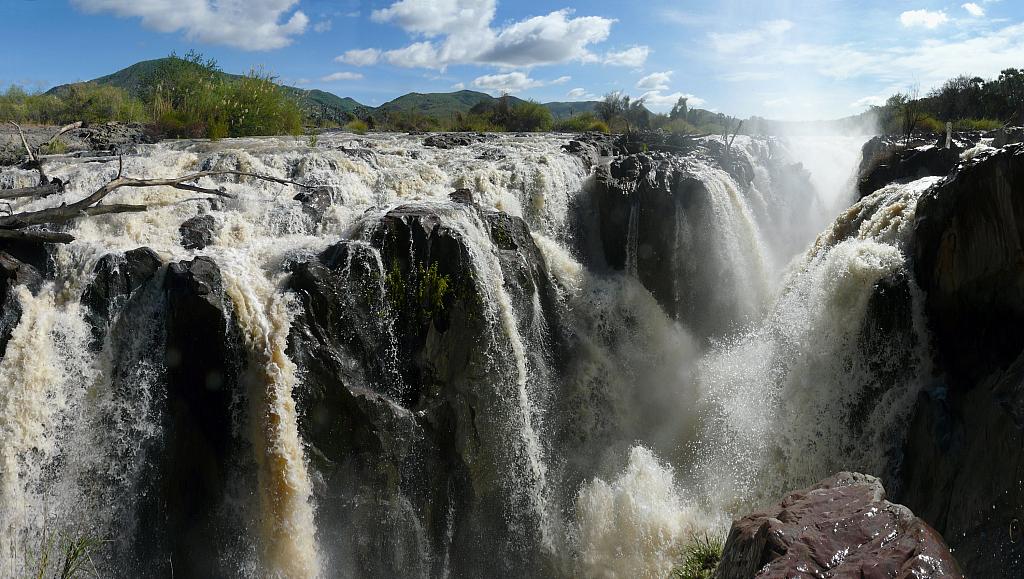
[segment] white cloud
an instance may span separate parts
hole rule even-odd
[[[452,88],[456,90],[460,91],[465,89],[465,85],[463,82],[459,82],[452,85]]]
[[[587,96],[587,91],[583,88],[575,88],[568,91],[567,96],[571,99],[580,99]]]
[[[335,58],[335,61],[355,66],[369,66],[377,63],[381,56],[381,51],[372,47],[367,49],[354,49],[346,51],[345,53]]]
[[[705,104],[705,100],[694,95],[680,92],[665,94],[660,91],[649,91],[640,96],[644,99],[646,107],[655,112],[664,112],[671,109],[677,102],[681,98],[685,98],[689,107],[699,107]]]
[[[332,82],[352,80],[359,80],[363,78],[363,74],[352,72],[336,72],[320,78],[321,82]]]
[[[559,85],[567,83],[571,80],[572,76],[562,76],[553,80],[548,83],[550,85]]]
[[[944,11],[932,11],[922,9],[918,10],[906,11],[900,14],[900,22],[905,27],[923,27],[929,29],[934,29],[948,21],[948,17]]]
[[[403,48],[384,52],[384,59],[398,66],[443,69],[452,64],[487,64],[505,67],[528,67],[573,61],[592,62],[599,58],[590,52],[589,45],[607,40],[613,20],[600,17],[573,17],[571,10],[565,9],[511,23],[499,28],[492,27],[495,14],[495,0],[401,0],[386,8],[373,11],[371,18],[376,21],[392,23],[421,40]]]
[[[332,21],[328,19],[329,20],[324,20],[317,23],[313,26],[313,30],[318,33],[322,33],[330,31],[332,28]]]
[[[876,95],[872,96],[867,96],[859,99],[849,105],[854,108],[863,110],[871,106],[880,106],[885,104],[887,98],[883,96]]]
[[[638,68],[643,66],[650,53],[650,47],[641,45],[635,46],[620,52],[610,52],[605,55],[603,62],[608,65]]]
[[[497,74],[481,76],[473,80],[473,85],[478,88],[495,91],[512,93],[521,92],[533,88],[544,86],[543,82],[532,79],[522,72],[511,72],[513,73]]]
[[[982,7],[975,3],[971,2],[969,3],[962,4],[962,8],[966,10],[971,16],[976,17],[982,17],[985,15],[985,11]]]
[[[652,91],[658,91],[667,90],[670,82],[673,71],[665,71],[663,72],[656,72],[643,77],[637,82],[636,87],[640,89]]]
[[[119,16],[141,18],[143,26],[164,33],[183,31],[187,40],[226,45],[245,50],[272,50],[291,44],[293,37],[304,33],[309,22],[308,17],[301,11],[290,12],[299,0],[72,0],[73,4],[88,12],[111,12]]]
[[[734,53],[768,41],[781,39],[794,25],[790,20],[778,19],[763,22],[754,28],[735,32],[723,33],[710,33],[709,36],[716,51],[723,53]]]

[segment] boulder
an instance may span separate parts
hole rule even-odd
[[[885,500],[885,491],[878,478],[857,473],[841,472],[807,489],[793,492],[765,511],[748,515],[734,522],[728,536],[721,560],[714,574],[715,579],[759,579],[801,577],[953,578],[962,577],[958,565],[940,535],[905,507]]]
[[[190,218],[182,223],[179,228],[182,247],[193,250],[201,250],[213,243],[218,229],[216,220],[213,215],[205,214]]]
[[[293,200],[299,201],[302,205],[303,212],[307,214],[314,223],[319,223],[331,206],[335,202],[336,192],[333,187],[323,186],[310,189],[305,189],[294,196]]]
[[[442,149],[449,149],[467,146],[477,143],[483,142],[494,137],[483,133],[434,133],[425,138],[423,142],[424,146]]]
[[[1004,127],[996,130],[986,136],[992,139],[991,146],[998,148],[1003,147],[1007,145],[1020,143],[1024,142],[1024,127]]]

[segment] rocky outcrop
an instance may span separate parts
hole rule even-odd
[[[734,522],[728,536],[721,561],[714,574],[715,579],[784,578],[799,576],[828,577],[852,577],[949,578],[962,577],[957,564],[941,536],[908,509],[885,500],[885,491],[878,478],[856,473],[841,472],[807,489],[793,492],[768,510],[746,516]]]
[[[110,123],[84,126],[70,131],[58,137],[65,151],[70,153],[85,152],[100,152],[107,153],[117,150],[124,150],[139,144],[156,142],[155,136],[149,133],[144,126],[136,123]],[[0,128],[0,166],[20,163],[26,156],[16,129],[8,125]],[[38,149],[49,141],[60,127],[34,127],[26,126],[22,128],[29,143],[34,149]]]
[[[214,242],[218,228],[216,220],[213,215],[205,214],[189,218],[180,225],[179,232],[181,239],[181,244],[185,249],[200,250],[210,245]]]
[[[424,146],[442,149],[449,149],[467,146],[493,139],[493,135],[485,133],[434,133],[425,138],[423,142]]]
[[[241,360],[230,299],[226,296],[219,268],[209,257],[198,257],[191,261],[170,264],[165,278],[166,320],[166,414],[160,461],[158,502],[149,513],[155,528],[163,529],[175,574],[185,576],[219,576],[220,550],[227,543],[225,536],[242,521],[224,522],[227,510],[221,508],[223,501],[231,500],[229,490],[230,476],[240,476],[230,467],[237,459],[236,425],[241,423],[236,413],[244,412],[243,395],[238,389]]]
[[[9,340],[21,317],[21,305],[15,292],[18,286],[24,285],[33,293],[40,289],[43,279],[39,271],[33,267],[0,250],[0,360],[4,356]]]
[[[98,349],[109,326],[114,317],[126,308],[127,304],[147,282],[153,279],[162,264],[161,259],[151,249],[145,247],[118,254],[109,254],[101,258],[94,269],[94,277],[83,293],[81,301],[86,308],[85,316],[90,325],[93,336],[93,347]]]
[[[900,183],[913,181],[925,177],[946,175],[956,167],[962,148],[955,146],[949,149],[931,144],[916,148],[887,148],[879,149],[873,145],[874,140],[865,145],[864,154],[859,173],[857,187],[861,197],[868,195],[891,183]]]
[[[335,203],[336,191],[331,187],[323,186],[304,190],[295,195],[293,199],[301,203],[303,212],[315,223],[319,223],[325,216],[331,205]]]
[[[1020,452],[1024,437],[1024,310],[1024,145],[1014,145],[974,159],[922,196],[919,202],[913,240],[915,278],[926,296],[926,311],[934,345],[936,364],[941,373],[932,386],[920,395],[905,446],[900,500],[924,517],[948,538],[969,575],[981,577],[1016,577],[1024,561],[1024,541],[1019,521],[1024,520],[1024,461]]]
[[[290,286],[301,305],[290,336],[289,354],[306,375],[296,395],[302,435],[322,485],[317,490],[318,510],[340,527],[326,539],[336,552],[354,552],[354,573],[441,574],[443,561],[422,556],[454,548],[448,555],[453,575],[486,568],[503,575],[538,565],[531,540],[519,540],[530,511],[503,516],[511,498],[503,459],[509,447],[508,415],[502,392],[510,372],[506,338],[496,320],[488,280],[479,261],[496,252],[504,285],[520,322],[548,317],[554,295],[540,255],[523,220],[462,203],[402,206],[365,222],[354,239],[340,242],[319,255],[293,263]],[[374,536],[351,545],[352,539],[368,533]]]

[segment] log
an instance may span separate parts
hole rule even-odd
[[[63,184],[58,180],[47,184],[33,187],[22,188],[6,190],[0,190],[0,199],[12,199],[30,197],[46,197],[63,191]]]
[[[39,243],[69,243],[75,240],[71,234],[50,231],[30,230],[8,230],[0,229],[0,240],[6,240]]]

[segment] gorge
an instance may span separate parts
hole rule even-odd
[[[118,190],[112,201],[150,203],[150,211],[82,218],[66,226],[76,241],[46,248],[6,242],[0,254],[0,576],[31,574],[33,557],[57,532],[103,539],[92,559],[102,576],[317,577],[668,577],[686,544],[703,535],[726,537],[733,520],[846,470],[880,477],[891,499],[908,507],[943,537],[967,576],[1010,577],[1023,562],[1024,333],[1024,144],[969,134],[924,175],[894,159],[883,171],[861,156],[867,137],[699,137],[678,146],[629,143],[601,134],[464,134],[450,141],[421,135],[326,132],[313,145],[292,137],[170,141],[133,145],[123,157],[124,174],[169,178],[207,169],[255,172],[307,184],[306,189],[239,176],[204,177],[199,185],[221,188],[233,198],[198,197],[167,188]],[[47,171],[68,184],[60,195],[11,203],[19,212],[77,201],[119,174],[117,158],[53,157]],[[0,189],[32,186],[35,171],[0,168]],[[940,556],[919,577],[959,576]]]

